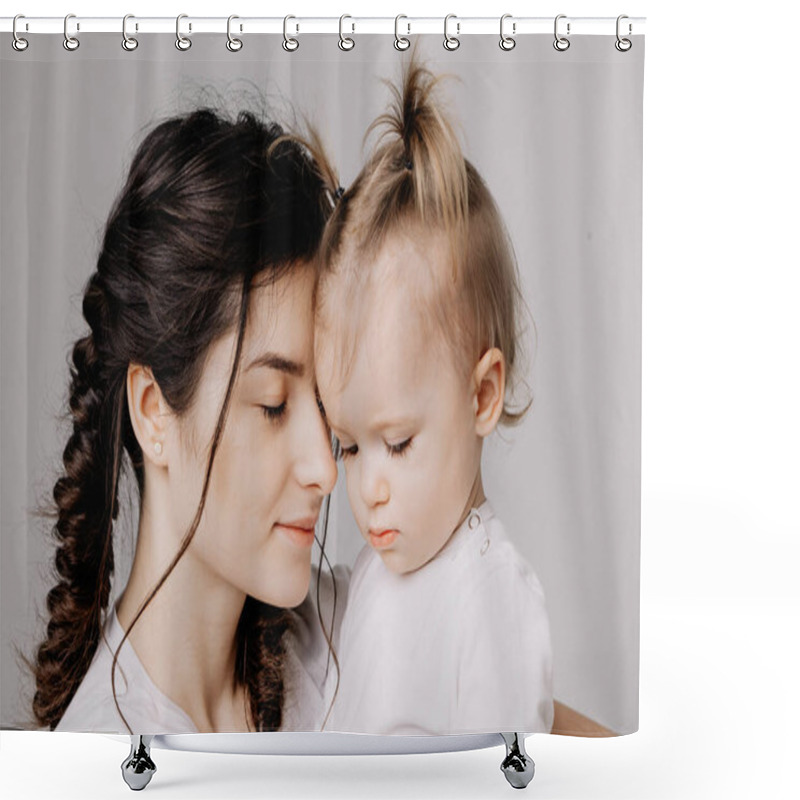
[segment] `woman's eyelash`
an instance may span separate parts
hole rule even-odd
[[[282,418],[286,410],[287,403],[285,401],[278,406],[261,406],[265,417],[270,419],[276,421]]]

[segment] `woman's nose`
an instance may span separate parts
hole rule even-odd
[[[315,402],[311,418],[301,423],[301,429],[302,435],[298,441],[299,451],[296,455],[296,460],[298,479],[303,486],[318,486],[324,496],[333,491],[337,478],[338,472],[331,445],[330,433]]]

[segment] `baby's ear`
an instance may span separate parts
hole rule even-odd
[[[472,375],[473,397],[473,408],[475,415],[476,434],[481,437],[486,437],[494,430],[502,414],[504,405],[505,385],[505,360],[502,352],[497,348],[491,348],[484,353],[474,370]]]

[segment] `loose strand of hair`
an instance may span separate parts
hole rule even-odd
[[[320,546],[320,559],[317,566],[316,599],[317,614],[327,644],[329,649],[325,677],[327,679],[331,658],[333,659],[337,674],[334,694],[320,729],[324,731],[337,697],[339,688],[341,671],[338,656],[333,645],[333,638],[335,630],[335,625],[337,601],[337,590],[335,577],[325,549],[328,527],[330,499],[330,494],[325,497],[323,504],[323,513],[322,528],[323,532],[322,541],[318,542]],[[333,590],[333,601],[331,615],[331,628],[328,632],[322,614],[320,592],[320,580],[323,559],[331,571]],[[332,436],[331,440],[334,460],[338,460],[340,445],[337,439]]]

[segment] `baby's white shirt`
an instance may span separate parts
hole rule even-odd
[[[498,732],[550,732],[553,723],[552,658],[549,624],[542,587],[530,564],[521,556],[487,501],[469,515],[436,556],[419,570],[398,576],[387,569],[376,551],[367,544],[360,552],[353,567],[346,610],[337,649],[341,670],[338,694],[325,730],[358,733],[414,735]],[[326,707],[333,698],[337,675],[332,671],[326,686]]]
[[[284,701],[281,731],[312,731],[321,729],[325,711],[323,701],[329,648],[319,623],[316,600],[316,567],[313,567],[309,592],[302,604],[291,610],[292,626],[284,636]],[[118,657],[115,678],[116,697],[133,734],[162,734],[199,733],[189,715],[157,687],[139,659],[130,641],[126,639]],[[93,661],[55,730],[60,731],[83,731],[125,734],[129,733],[115,706],[111,683],[112,656],[124,634],[116,613],[117,602],[113,603],[104,623],[105,640],[101,637]],[[337,565],[334,569],[337,593],[336,636],[346,600],[349,571]],[[323,569],[320,580],[320,602],[326,624],[330,629],[330,606],[333,597],[332,574]]]

